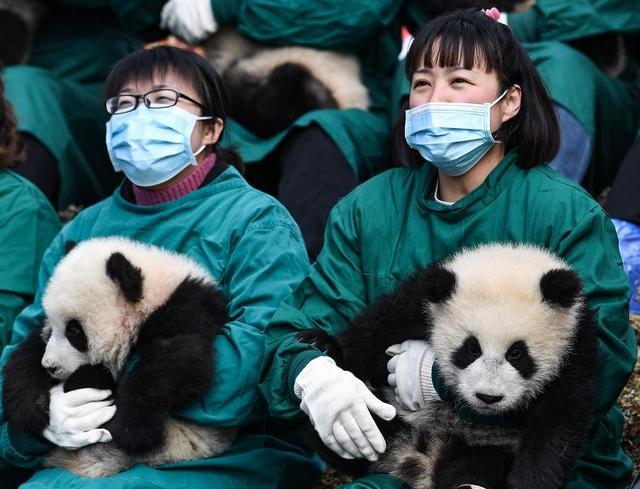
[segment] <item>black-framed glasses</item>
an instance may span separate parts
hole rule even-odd
[[[167,88],[155,89],[141,95],[127,94],[122,94],[111,97],[106,101],[106,109],[109,114],[121,114],[133,111],[138,107],[139,100],[143,100],[145,106],[151,109],[159,109],[171,107],[177,104],[179,99],[183,98],[197,105],[202,108],[205,108],[201,103],[176,90]]]

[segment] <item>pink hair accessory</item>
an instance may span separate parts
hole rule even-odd
[[[483,14],[484,13],[489,17],[496,21],[499,21],[501,15],[499,10],[495,7],[490,8],[492,9],[482,9]]]

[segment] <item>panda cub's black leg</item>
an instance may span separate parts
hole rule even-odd
[[[338,366],[342,366],[343,362],[343,357],[341,348],[336,338],[321,330],[305,330],[297,334],[298,341],[310,344],[324,353],[335,361]]]
[[[49,404],[50,400],[49,391],[56,382],[40,364],[45,351],[46,345],[42,337],[42,328],[38,328],[29,335],[14,351],[9,358],[3,369],[3,385],[2,400],[5,415],[10,426],[17,431],[40,435],[49,423]]]
[[[67,392],[83,388],[92,388],[104,390],[109,390],[113,391],[115,388],[115,381],[110,371],[101,363],[96,365],[84,365],[80,367],[69,376],[65,382],[63,388],[64,392]]]

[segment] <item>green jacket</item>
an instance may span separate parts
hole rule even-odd
[[[37,188],[25,179],[8,170],[0,170],[0,345],[0,352],[9,341],[14,320],[21,310],[31,303],[36,292],[38,271],[43,253],[60,229],[60,221],[48,201]]]
[[[516,154],[512,151],[493,171],[481,186],[450,207],[426,199],[434,183],[435,168],[426,164],[416,170],[406,168],[390,170],[360,186],[334,208],[328,221],[324,247],[309,276],[277,310],[268,328],[267,355],[261,387],[273,415],[285,418],[300,417],[299,400],[293,395],[293,384],[298,373],[319,351],[296,341],[296,332],[302,329],[321,328],[331,333],[339,332],[369,304],[382,294],[391,290],[417,270],[464,247],[495,241],[531,243],[546,247],[563,257],[581,276],[589,304],[594,311],[599,328],[600,369],[596,430],[572,477],[569,489],[613,489],[625,487],[631,472],[631,462],[620,446],[623,418],[616,401],[634,366],[636,355],[635,338],[628,320],[629,285],[621,263],[614,226],[600,206],[578,185],[563,178],[544,165],[525,172],[514,163]]]
[[[523,48],[527,51],[540,75],[554,103],[566,108],[588,132],[592,139],[593,149],[591,164],[585,183],[591,192],[596,194],[612,183],[621,162],[632,143],[640,127],[640,84],[633,83],[609,77],[596,66],[588,57],[564,43],[550,41],[546,42],[523,43]],[[391,94],[391,112],[396,118],[401,103],[409,94],[410,86],[404,75],[404,62],[400,62],[397,67]]]
[[[44,316],[41,301],[45,284],[62,254],[65,240],[79,241],[98,236],[121,235],[186,254],[208,269],[219,282],[222,291],[228,300],[228,314],[231,319],[214,342],[216,353],[215,375],[213,385],[205,396],[175,414],[198,423],[219,426],[244,426],[263,420],[266,413],[265,405],[257,387],[264,350],[264,328],[278,304],[304,277],[308,269],[308,261],[300,231],[284,208],[273,199],[251,188],[234,168],[228,168],[211,183],[175,201],[153,206],[141,206],[125,201],[119,189],[109,198],[85,210],[65,226],[44,255],[36,300],[16,319],[12,340],[14,345],[22,341]],[[229,453],[215,458],[171,465],[162,469],[139,466],[106,480],[93,481],[96,487],[186,487],[273,488],[286,473],[305,469],[308,474],[307,485],[317,475],[318,465],[300,448],[263,434],[240,436]],[[50,445],[42,439],[10,431],[0,411],[0,460],[21,467],[37,467]],[[25,487],[89,487],[90,482],[58,469],[39,470]],[[0,366],[5,363],[15,346],[7,346],[0,360]]]
[[[249,164],[260,161],[271,153],[292,128],[318,124],[340,148],[357,176],[362,180],[388,167],[388,97],[391,79],[400,47],[400,30],[399,13],[402,3],[395,0],[350,0],[339,2],[331,0],[314,1],[298,0],[283,2],[279,0],[212,0],[213,11],[218,23],[234,25],[240,33],[261,42],[277,45],[297,45],[339,51],[356,55],[361,61],[363,80],[369,91],[371,106],[369,111],[355,110],[322,110],[310,112],[302,116],[288,129],[270,138],[262,140],[235,124],[228,124],[228,140],[238,145],[244,161]]]
[[[546,40],[561,41],[569,41],[608,32],[634,32],[640,30],[640,9],[636,0],[538,0],[527,12],[507,14],[507,22],[519,39],[523,42]]]

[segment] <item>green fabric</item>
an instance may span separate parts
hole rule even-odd
[[[0,170],[0,261],[0,352],[11,338],[13,321],[23,308],[30,304],[36,291],[38,270],[43,253],[60,229],[59,219],[48,201],[34,185],[9,170]]]
[[[640,30],[640,11],[637,0],[537,0],[530,10],[520,13],[510,13],[506,15],[508,23],[518,38],[522,41],[552,40],[559,41],[568,41],[608,32],[634,32]]]
[[[296,331],[318,327],[331,333],[339,332],[369,304],[382,294],[391,290],[417,270],[464,247],[495,241],[538,244],[555,252],[566,260],[581,276],[588,301],[595,314],[599,329],[599,392],[596,418],[597,428],[590,448],[582,457],[569,489],[623,488],[630,474],[631,464],[617,437],[622,427],[622,419],[614,405],[633,368],[636,353],[635,338],[628,321],[629,287],[618,250],[615,229],[601,207],[578,185],[563,178],[544,165],[525,171],[515,165],[516,152],[512,152],[495,168],[482,185],[450,207],[426,199],[434,183],[434,168],[426,164],[416,170],[406,168],[390,170],[360,186],[333,209],[326,230],[324,247],[309,276],[277,310],[268,328],[267,355],[261,387],[273,415],[287,419],[299,415],[298,405],[291,396],[293,386],[287,382],[289,365],[310,346],[295,341]]]
[[[605,74],[588,58],[578,51],[563,43],[557,42],[539,42],[537,43],[522,43],[524,48],[532,59],[553,101],[567,109],[589,133],[593,142],[593,152],[590,170],[585,183],[594,195],[612,183],[621,162],[640,129],[640,83],[611,78]],[[392,90],[392,116],[397,117],[401,102],[409,95],[410,86],[404,75],[404,61],[397,65]]]
[[[295,0],[284,2],[277,0],[212,0],[213,11],[219,22],[233,24],[240,33],[261,42],[278,45],[296,45],[340,51],[356,55],[361,61],[363,83],[368,87],[371,102],[369,111],[355,110],[321,110],[308,113],[299,118],[290,128],[268,139],[260,139],[235,124],[228,132],[229,137],[237,143],[244,160],[249,164],[261,161],[274,150],[283,138],[294,128],[318,124],[340,148],[357,176],[361,181],[389,166],[388,136],[389,130],[388,115],[390,83],[400,46],[400,33],[399,14],[403,3],[392,0],[348,0],[344,2]]]
[[[121,177],[114,172],[106,151],[105,136],[106,111],[100,100],[93,97],[79,84],[57,77],[49,71],[37,67],[21,65],[8,67],[3,72],[6,98],[10,101],[17,115],[19,130],[33,135],[51,152],[58,164],[60,179],[57,207],[62,209],[71,204],[88,205],[109,195],[117,184]]]
[[[286,210],[273,199],[251,188],[234,168],[228,168],[211,183],[175,201],[153,206],[139,206],[124,200],[119,190],[111,197],[85,210],[63,228],[44,255],[35,302],[16,319],[11,346],[6,347],[0,360],[0,367],[14,349],[37,325],[43,314],[41,302],[44,286],[63,253],[64,241],[79,241],[100,236],[121,235],[186,254],[208,269],[219,282],[221,290],[228,300],[228,314],[231,319],[214,342],[216,353],[215,380],[207,395],[174,414],[199,423],[220,426],[243,426],[262,420],[266,412],[265,405],[257,387],[263,355],[266,323],[281,300],[302,280],[308,269],[308,260],[300,232]],[[312,485],[319,469],[318,463],[295,447],[282,447],[280,442],[268,436],[239,438],[231,454],[205,460],[180,464],[158,470],[139,467],[108,480],[116,487],[140,487],[147,481],[146,487],[244,487],[267,488],[277,487],[280,478],[305,466],[309,474],[303,485]],[[36,467],[47,447],[38,446],[36,439],[24,435],[19,440],[10,431],[0,411],[0,459],[22,467]],[[38,472],[33,481],[33,487],[76,487],[88,483],[57,469]],[[106,482],[94,481],[97,488]]]
[[[554,102],[570,111],[589,133],[593,141],[593,154],[587,182],[589,189],[596,194],[612,183],[621,162],[632,143],[640,125],[640,84],[612,78],[603,73],[591,60],[581,53],[565,44],[558,42],[524,43],[523,44],[547,87]]]

